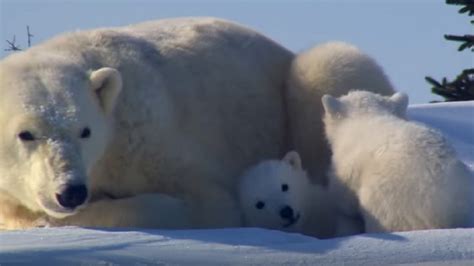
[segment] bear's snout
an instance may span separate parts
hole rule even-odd
[[[284,228],[287,228],[295,224],[299,221],[300,217],[300,214],[294,210],[291,206],[286,205],[280,210],[279,214],[282,219],[286,221],[286,224],[283,225]]]
[[[288,205],[284,207],[280,210],[280,217],[284,219],[293,219],[294,213],[293,209],[289,206]]]
[[[73,209],[81,205],[86,201],[88,194],[87,187],[84,185],[68,185],[60,194],[56,194],[56,198],[58,202],[61,206],[69,209]]]

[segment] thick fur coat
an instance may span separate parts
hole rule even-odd
[[[405,94],[397,93],[390,97],[385,97],[364,91],[355,91],[338,99],[331,96],[323,96],[323,103],[326,113],[324,118],[327,136],[333,151],[330,179],[330,190],[337,200],[342,217],[352,219],[361,214],[365,224],[364,232],[385,232],[464,227],[469,226],[469,214],[473,204],[470,196],[474,193],[473,179],[467,168],[458,158],[454,149],[439,132],[426,126],[404,119],[409,99]],[[347,232],[346,228],[339,229]]]
[[[45,225],[121,226],[173,228],[216,227],[240,226],[241,222],[236,195],[237,179],[244,169],[264,159],[279,158],[294,146],[303,154],[302,161],[308,165],[328,165],[327,151],[315,144],[324,141],[323,129],[309,124],[311,139],[302,126],[306,122],[319,120],[321,116],[320,99],[323,94],[361,86],[380,89],[381,94],[390,91],[390,85],[381,70],[373,61],[353,47],[339,43],[324,45],[294,59],[294,54],[273,41],[252,30],[230,22],[212,18],[181,18],[155,21],[125,27],[96,29],[63,34],[30,49],[10,55],[0,61],[0,123],[4,127],[0,136],[0,218],[4,228],[21,228]],[[325,173],[318,173],[316,182],[324,183]],[[305,142],[316,151],[305,152]]]

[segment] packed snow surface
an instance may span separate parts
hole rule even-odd
[[[306,236],[262,229],[246,228],[199,230],[177,230],[97,229],[69,227],[0,232],[0,265],[28,264],[33,265],[385,265],[389,264],[428,265],[474,265],[474,228],[418,231],[386,234],[364,234],[355,236],[322,240]],[[411,106],[409,110],[409,118],[419,121],[442,131],[455,147],[460,157],[469,167],[474,176],[474,101],[467,102],[431,104]]]

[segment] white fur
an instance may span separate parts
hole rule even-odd
[[[311,184],[309,179],[302,167],[299,155],[295,152],[290,152],[281,160],[266,160],[247,170],[240,178],[239,193],[240,203],[243,213],[245,226],[260,227],[294,232],[298,232],[319,237],[328,237],[334,235],[334,221],[332,221],[332,202],[329,198],[325,189],[318,185]],[[293,215],[289,218],[282,217],[281,213],[284,208],[291,208]]]
[[[14,228],[19,220],[32,220],[46,215],[51,224],[75,224],[80,225],[169,227],[169,220],[175,219],[175,227],[208,227],[237,226],[241,224],[236,201],[236,177],[244,168],[264,158],[279,156],[285,144],[285,112],[283,107],[282,92],[287,69],[293,56],[290,52],[254,31],[229,22],[211,18],[183,18],[144,23],[127,27],[67,33],[23,52],[13,54],[0,62],[0,122],[3,126],[0,138],[1,203],[0,214],[6,221],[8,228]],[[73,210],[64,210],[54,198],[67,182],[87,184],[92,202]],[[18,141],[18,133],[27,128],[41,138],[30,143]],[[85,125],[91,128],[91,139],[83,140],[78,137]]]
[[[291,66],[288,81],[287,102],[288,106],[290,131],[290,146],[301,155],[303,165],[307,166],[308,173],[315,182],[326,185],[327,181],[326,175],[331,155],[325,136],[322,118],[324,112],[321,102],[321,98],[325,93],[336,97],[344,94],[351,90],[358,89],[370,91],[385,95],[391,95],[394,91],[388,79],[379,65],[370,57],[351,45],[340,42],[330,42],[316,46],[296,56]]]
[[[176,227],[212,227],[237,226],[241,224],[236,195],[237,179],[242,170],[264,159],[277,158],[289,149],[288,137],[294,133],[287,125],[285,85],[293,54],[276,43],[254,31],[226,21],[212,18],[181,18],[155,21],[119,28],[98,29],[64,34],[26,51],[15,53],[0,61],[0,177],[0,216],[8,228],[35,226],[37,220],[49,220],[52,225],[61,224],[109,226],[129,226],[170,227],[169,221],[175,220]],[[58,205],[54,197],[67,183],[86,184],[90,195],[90,202],[73,210],[65,210]],[[323,85],[341,69],[335,66],[327,69],[313,69]],[[30,130],[40,138],[32,143],[19,142],[18,133],[22,130]],[[379,71],[358,71],[344,80],[365,80],[368,75],[384,75]],[[366,57],[357,52],[357,56],[349,56],[332,64],[357,62]],[[309,105],[320,104],[319,92],[310,102],[295,103],[305,110]],[[78,137],[82,129],[87,126],[91,128],[91,137],[85,140]],[[312,63],[323,65],[331,58],[309,56]],[[328,164],[316,156],[307,165]],[[354,63],[354,69],[366,69],[363,63]],[[319,111],[311,114],[309,121],[322,115]],[[322,134],[314,138],[322,142]],[[296,61],[304,60],[301,54]],[[338,51],[348,50],[339,46]],[[291,104],[293,112],[297,106]]]
[[[98,70],[93,71],[90,75],[91,88],[96,97],[99,104],[105,114],[110,114],[114,109],[117,98],[122,88],[122,80],[120,72],[113,68],[105,67]]]
[[[439,132],[414,122],[407,121],[404,117],[408,102],[407,95],[398,93],[390,97],[383,97],[369,92],[355,91],[338,99],[328,96],[323,96],[323,104],[326,111],[325,119],[326,133],[333,152],[330,188],[337,198],[343,215],[353,217],[360,211],[364,219],[366,232],[383,232],[462,227],[469,225],[470,196],[473,192],[474,186],[472,179],[465,165],[458,159],[454,150]]]

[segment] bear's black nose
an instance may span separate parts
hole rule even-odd
[[[60,205],[66,208],[74,209],[78,206],[83,204],[87,198],[87,193],[88,195],[87,189],[85,185],[70,185],[72,186],[67,186],[65,190],[61,193],[56,195],[57,200]]]
[[[290,206],[286,205],[288,206],[284,206],[280,211],[280,216],[284,219],[292,219],[294,214],[293,210]]]

